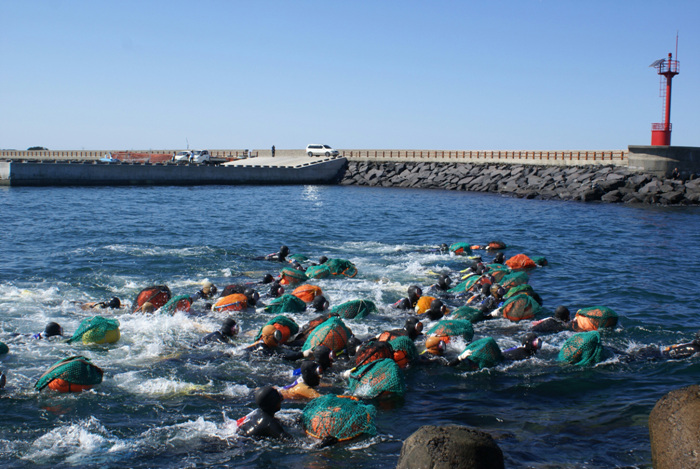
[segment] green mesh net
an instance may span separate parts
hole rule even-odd
[[[504,296],[505,299],[511,298],[520,294],[524,294],[528,295],[532,297],[542,306],[542,300],[540,296],[536,293],[531,285],[527,284],[521,284],[523,285],[518,285],[509,289],[507,293]]]
[[[289,255],[288,258],[299,262],[301,263],[305,262],[309,260],[308,257],[302,254],[292,254],[294,255]]]
[[[297,323],[293,320],[283,315],[278,315],[263,325],[258,331],[256,335],[254,340],[259,340],[262,335],[262,330],[265,326],[270,325],[278,324],[286,327],[290,330],[290,335],[294,335],[299,331],[299,327]]]
[[[459,293],[463,293],[467,291],[479,280],[480,276],[475,274],[469,277],[448,290],[449,293],[453,293],[457,294]]]
[[[482,312],[476,308],[469,306],[461,306],[449,314],[450,318],[458,320],[466,320],[472,323],[475,323],[484,320],[484,317]]]
[[[71,338],[67,340],[67,343],[72,343],[81,340],[86,343],[102,343],[108,340],[114,339],[114,335],[118,341],[118,333],[113,333],[110,338],[108,335],[111,331],[119,331],[119,321],[115,319],[107,319],[100,316],[96,316],[83,320]]]
[[[320,345],[325,345],[333,351],[337,353],[345,348],[348,340],[352,333],[338,316],[332,316],[316,327],[310,334],[302,347],[302,351],[311,350]]]
[[[303,410],[302,419],[303,426],[307,434],[318,439],[323,439],[327,437],[336,437],[340,442],[358,437],[362,434],[373,435],[377,433],[374,423],[376,411],[374,406],[364,404],[352,398],[332,395],[327,395],[311,400]]]
[[[549,264],[548,263],[547,259],[543,256],[532,256],[531,259],[539,266],[546,266]]]
[[[296,313],[306,311],[306,303],[302,300],[295,296],[290,294],[283,294],[283,295],[271,301],[264,309],[265,312],[273,314],[288,313]]]
[[[343,303],[334,307],[329,311],[333,314],[338,314],[341,318],[348,319],[362,319],[371,313],[377,313],[377,306],[371,300],[366,300],[358,299],[359,300],[354,300]]]
[[[459,357],[463,359],[468,359],[472,364],[475,369],[481,369],[495,366],[504,360],[499,347],[492,337],[486,337],[475,341],[468,345]]]
[[[192,298],[187,295],[179,295],[172,298],[161,308],[161,312],[168,314],[173,314],[177,311],[189,311],[190,307],[192,303]]]
[[[405,336],[399,336],[389,341],[389,343],[394,351],[400,351],[404,352],[409,362],[413,362],[419,358],[419,354],[415,345],[413,341],[409,337]]]
[[[331,270],[329,266],[324,264],[322,265],[311,266],[307,268],[305,274],[308,278],[319,279],[328,278],[332,276]]]
[[[35,384],[35,389],[39,391],[48,386],[50,382],[56,379],[61,379],[71,384],[86,385],[95,385],[102,382],[103,374],[103,370],[91,363],[90,359],[82,356],[73,356],[55,363],[50,369],[43,374]]]
[[[473,338],[474,332],[471,322],[467,320],[453,319],[441,320],[427,331],[427,336],[435,336],[442,337],[446,336],[451,337],[461,337],[468,342]]]
[[[9,348],[4,342],[0,342],[0,355],[3,355],[8,353],[9,352]]]
[[[564,343],[558,355],[558,360],[567,363],[579,366],[594,365],[603,360],[603,349],[600,334],[596,331],[576,333]]]
[[[356,276],[358,272],[356,267],[351,261],[344,259],[329,259],[324,265],[328,266],[330,270],[332,275],[336,276],[340,276],[340,275],[351,278]]]
[[[510,268],[502,264],[488,264],[484,266],[488,268],[488,273],[493,276],[496,282],[500,281],[508,274],[512,272]]]
[[[504,318],[517,322],[518,321],[528,319],[533,319],[536,315],[540,313],[542,309],[540,305],[533,297],[523,293],[509,298],[508,298],[500,308]]]
[[[298,270],[291,267],[285,267],[281,269],[280,273],[281,279],[282,277],[281,283],[285,284],[294,285],[300,284],[308,280],[308,277],[306,276],[304,271]]]
[[[529,283],[529,277],[527,273],[521,271],[519,272],[513,272],[506,275],[497,283],[501,284],[505,288],[511,288],[520,285]]]
[[[449,251],[457,255],[471,255],[472,251],[469,243],[465,242],[458,242],[449,246]]]
[[[611,308],[600,306],[595,306],[581,309],[577,312],[575,317],[576,327],[579,330],[597,330],[603,328],[614,328],[618,322],[618,315]]]
[[[367,364],[360,367],[350,374],[348,385],[350,392],[357,397],[370,399],[378,397],[401,396],[405,393],[405,384],[403,374],[400,368],[393,359],[382,359]]]

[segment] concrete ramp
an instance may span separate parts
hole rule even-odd
[[[85,162],[78,163],[34,162],[0,162],[0,184],[14,186],[61,186],[70,185],[85,186],[108,185],[237,185],[249,184],[272,185],[307,184],[332,184],[338,181],[347,162],[344,158],[274,157],[256,157],[243,160],[238,160],[215,166],[165,163],[161,164],[140,163],[142,164]]]

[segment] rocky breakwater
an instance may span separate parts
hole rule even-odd
[[[686,180],[665,178],[631,171],[625,167],[613,166],[549,166],[493,164],[405,162],[376,162],[350,161],[339,183],[343,185],[440,189],[498,193],[527,198],[675,205],[700,205],[700,177]]]

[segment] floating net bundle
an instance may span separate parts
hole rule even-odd
[[[358,272],[356,267],[351,261],[344,259],[329,259],[325,264],[330,270],[332,275],[336,276],[340,276],[340,275],[351,278],[356,276]]]
[[[547,259],[543,256],[532,256],[531,259],[539,266],[546,266],[549,264],[548,263]]]
[[[95,316],[83,320],[71,338],[67,340],[67,343],[72,343],[81,340],[85,344],[92,343],[99,344],[116,342],[120,339],[119,321],[115,319],[107,319],[100,316]]]
[[[358,397],[370,399],[378,397],[401,396],[405,393],[405,384],[403,374],[400,368],[393,359],[381,359],[362,366],[350,374],[348,385],[350,392]]]
[[[150,303],[157,309],[165,305],[170,299],[172,295],[168,287],[164,285],[148,286],[140,291],[133,303],[134,307],[134,312],[139,311],[146,302]]]
[[[474,274],[470,276],[466,279],[456,285],[452,288],[447,291],[450,293],[462,293],[466,292],[480,279],[479,275]]]
[[[537,265],[531,258],[524,254],[518,254],[505,261],[505,265],[514,270],[519,269],[529,269],[536,268]]]
[[[484,267],[488,267],[488,274],[492,276],[495,280],[497,282],[501,281],[506,275],[512,272],[510,268],[501,264],[488,264]]]
[[[334,307],[329,311],[333,314],[338,314],[341,318],[348,319],[362,319],[371,313],[377,313],[377,306],[371,300],[366,300],[358,299],[359,300],[354,300],[343,303]]]
[[[271,301],[264,309],[265,312],[274,314],[287,313],[296,313],[306,311],[306,303],[292,294],[283,294],[283,295]]]
[[[319,325],[310,333],[302,347],[302,351],[311,350],[320,345],[325,345],[337,354],[346,347],[348,339],[352,336],[352,333],[338,316],[332,316]]]
[[[563,345],[558,355],[558,360],[567,363],[579,366],[593,365],[599,363],[603,357],[603,350],[600,334],[596,331],[578,333],[569,338]]]
[[[289,255],[288,258],[296,261],[300,263],[301,263],[305,262],[309,260],[308,257],[302,254],[291,254],[293,255]]]
[[[393,360],[394,350],[389,342],[373,339],[363,344],[356,352],[355,357],[355,366],[357,367],[365,365],[377,360],[389,358]]]
[[[503,361],[503,357],[499,347],[492,337],[486,337],[475,341],[468,345],[460,355],[460,358],[467,358],[471,361],[475,368],[480,369],[496,366]]]
[[[295,334],[299,331],[299,327],[295,321],[283,315],[279,315],[274,318],[270,320],[260,328],[258,332],[255,337],[256,342],[262,337],[262,331],[264,327],[268,325],[272,325],[282,333],[283,338],[280,342],[280,345],[288,340],[290,336]]]
[[[324,264],[322,265],[311,266],[306,269],[305,274],[308,278],[319,279],[328,278],[332,276],[331,270],[329,266]]]
[[[103,370],[91,363],[90,359],[82,356],[73,356],[62,360],[52,365],[50,369],[43,374],[35,384],[35,388],[39,391],[48,386],[52,389],[67,392],[84,390],[102,382],[103,374]],[[75,388],[71,389],[74,384]]]
[[[321,296],[323,293],[321,288],[317,286],[313,285],[305,284],[307,285],[302,285],[294,289],[291,294],[296,297],[300,299],[306,303],[311,303],[317,296]]]
[[[161,312],[168,314],[173,314],[178,311],[188,312],[192,304],[192,300],[190,296],[186,295],[179,295],[172,298],[161,308]]]
[[[472,251],[469,243],[465,242],[458,242],[449,246],[449,252],[459,256],[464,255],[471,255]]]
[[[308,280],[308,277],[306,276],[304,271],[298,270],[291,267],[283,267],[280,273],[280,284],[285,285],[297,285],[302,283]]]
[[[426,312],[430,308],[432,301],[436,299],[435,297],[424,295],[419,298],[416,303],[415,310],[415,314],[422,314]]]
[[[483,313],[479,309],[469,306],[462,306],[451,312],[449,316],[453,319],[460,320],[466,320],[472,323],[475,323],[484,320]]]
[[[390,340],[389,343],[394,351],[393,356],[394,360],[400,368],[404,368],[419,358],[419,354],[413,341],[407,336],[399,336]]]
[[[242,311],[248,308],[248,299],[244,294],[240,293],[234,293],[223,297],[216,301],[212,308],[215,311]]]
[[[492,250],[499,250],[506,249],[507,247],[505,243],[501,241],[498,240],[494,241],[488,242],[487,249]]]
[[[348,396],[327,395],[311,400],[303,410],[302,419],[303,427],[308,435],[321,440],[327,437],[334,437],[341,441],[346,441],[364,434],[375,435],[376,431],[374,420],[376,412],[374,406],[363,404],[355,398]]]
[[[471,322],[467,320],[455,319],[449,319],[447,320],[443,319],[438,322],[426,332],[428,336],[447,337],[462,337],[467,343],[473,339],[474,331]]]
[[[504,288],[508,289],[520,285],[529,283],[529,279],[528,274],[522,271],[518,272],[513,272],[506,275],[497,283],[501,284]]]
[[[500,308],[504,318],[508,319],[515,322],[528,319],[533,319],[536,315],[540,313],[542,309],[540,305],[533,297],[526,294],[521,294],[508,298]]]
[[[511,298],[520,294],[524,294],[528,295],[532,297],[541,305],[543,304],[541,297],[536,293],[531,285],[527,284],[523,284],[510,288],[504,296],[505,299]]]
[[[580,331],[594,331],[603,328],[614,328],[618,322],[618,315],[611,309],[607,307],[597,306],[579,309],[574,317],[575,325],[575,330]]]

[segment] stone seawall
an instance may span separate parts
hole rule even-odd
[[[566,167],[525,165],[454,163],[410,163],[350,161],[340,182],[343,185],[440,189],[498,193],[527,198],[679,205],[700,205],[700,179],[681,180],[631,171],[625,167],[603,166]]]

